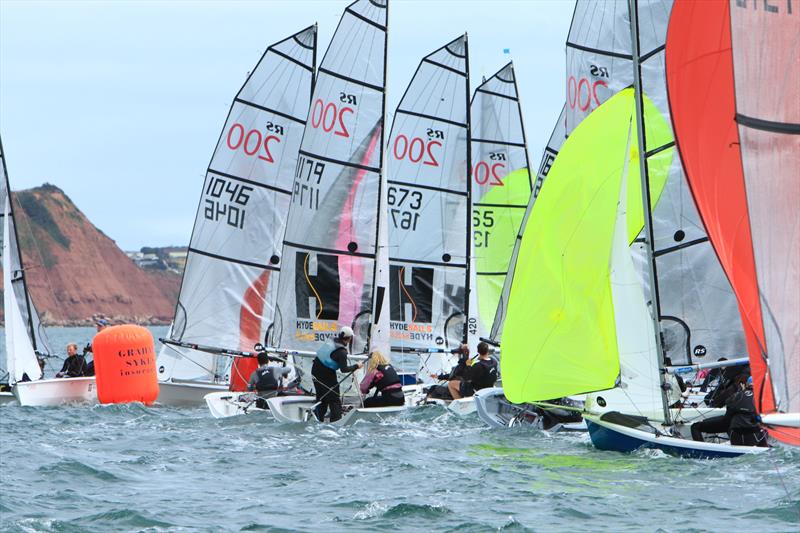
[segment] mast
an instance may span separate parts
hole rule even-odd
[[[12,226],[13,230],[13,238],[17,244],[16,248],[20,277],[24,288],[25,304],[27,312],[27,320],[29,332],[34,351],[38,350],[33,320],[33,315],[24,269],[21,250],[19,247],[19,238],[15,222]],[[9,178],[5,158],[5,153],[2,146],[2,141],[0,138],[0,160],[2,160],[2,169],[5,182],[6,192],[9,202],[9,217],[12,221],[15,220],[14,211]],[[7,219],[6,224],[11,223]]]
[[[661,342],[660,309],[656,270],[657,270],[654,252],[654,240],[653,225],[651,209],[651,196],[645,148],[646,140],[644,125],[643,101],[639,47],[638,14],[638,0],[629,0],[629,6],[635,102],[636,111],[637,143],[637,149],[640,171],[646,254],[647,258],[647,273],[650,281],[649,285],[651,301],[651,315],[653,322],[659,370],[659,377],[665,424],[670,424],[670,414],[666,388],[666,378],[663,370],[665,366],[663,347]]]
[[[467,152],[466,167],[467,216],[466,249],[469,255],[466,261],[465,296],[464,307],[465,320],[464,321],[462,343],[467,344],[470,325],[471,280],[473,265],[472,257],[474,253],[474,238],[472,228],[472,170],[471,113],[469,57],[468,44],[468,35],[465,31],[464,37],[465,71],[466,75],[465,92],[466,122],[466,134],[467,138],[466,147]],[[475,322],[475,328],[477,328],[477,317],[472,317]]]

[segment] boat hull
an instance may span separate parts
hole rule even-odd
[[[278,422],[286,424],[298,424],[319,423],[313,413],[313,409],[317,403],[315,397],[307,396],[298,396],[294,397],[277,397],[268,399],[267,403],[273,416]],[[350,425],[359,420],[380,421],[388,417],[394,416],[406,410],[408,406],[401,406],[366,408],[353,406],[350,410],[345,413],[341,419],[333,423],[333,425]],[[347,407],[345,399],[345,409]]]
[[[220,384],[201,382],[196,383],[164,381],[159,383],[159,395],[156,401],[160,404],[165,406],[180,407],[198,407],[205,404],[205,396],[211,393],[220,392],[227,392],[228,386],[224,384]]]
[[[255,393],[249,392],[234,392],[226,391],[224,392],[216,392],[208,394],[204,398],[209,410],[214,418],[225,418],[260,413],[269,414],[269,409],[262,408],[257,406]]]
[[[16,399],[13,393],[12,392],[2,391],[4,392],[0,392],[0,405],[7,404],[15,401]]]
[[[14,385],[13,390],[14,395],[21,406],[56,406],[73,403],[88,403],[93,404],[98,403],[95,377],[78,377],[76,378],[61,378],[24,382],[20,382]]]
[[[670,455],[689,458],[727,458],[738,457],[743,455],[764,453],[768,448],[742,446],[736,446],[724,443],[699,442],[688,439],[671,437],[650,432],[605,421],[593,415],[585,415],[590,437],[593,445],[601,450],[629,453],[642,448],[660,450]]]

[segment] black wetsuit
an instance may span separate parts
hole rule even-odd
[[[442,381],[458,380],[462,380],[467,370],[467,363],[469,359],[467,355],[462,354],[459,358],[457,365],[452,368],[449,372],[438,374],[436,378]],[[429,388],[428,393],[429,398],[448,400],[452,400],[453,399],[446,384],[442,385],[434,385]]]
[[[752,446],[767,446],[765,435],[759,424],[754,403],[753,391],[750,388],[739,392],[732,396],[726,403],[726,417],[730,420],[729,428],[731,444],[735,445]]]
[[[493,358],[487,359],[478,359],[472,366],[468,367],[461,384],[459,391],[463,397],[473,396],[477,390],[494,386],[497,378],[497,363]]]
[[[67,357],[59,373],[63,377],[82,377],[86,375],[86,362],[84,356],[77,353],[76,355]]]
[[[328,345],[319,350],[312,366],[312,376],[315,389],[316,399],[319,405],[314,409],[318,420],[322,421],[330,407],[330,421],[334,422],[342,418],[342,406],[337,371],[344,373],[350,373],[357,369],[358,365],[347,365],[347,348],[341,344],[335,342],[333,346]]]
[[[402,382],[399,376],[391,364],[377,366],[372,382],[361,389],[363,394],[373,386],[377,389],[375,395],[364,400],[364,407],[371,407],[402,406],[405,404],[405,397],[402,388]]]

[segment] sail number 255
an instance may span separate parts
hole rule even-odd
[[[416,231],[420,216],[419,212],[423,197],[422,193],[418,191],[396,186],[389,186],[387,191],[388,203],[390,207],[389,211],[392,219],[393,226],[400,229]]]

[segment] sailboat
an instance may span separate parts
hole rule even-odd
[[[13,395],[22,406],[50,406],[68,403],[97,402],[94,377],[43,379],[43,372],[37,355],[46,355],[49,351],[47,337],[29,293],[19,243],[14,215],[13,205],[4,152],[0,141],[0,167],[2,171],[0,182],[0,199],[3,205],[3,230],[2,261],[4,298],[6,363],[9,383],[12,387]],[[2,397],[3,404],[10,399],[5,392]]]
[[[282,255],[284,267],[279,279],[273,351],[280,353],[288,351],[297,356],[299,365],[303,369],[302,386],[307,391],[315,390],[310,371],[316,349],[343,325],[351,326],[355,333],[351,350],[362,361],[374,350],[389,353],[388,311],[388,277],[387,190],[384,169],[384,131],[388,0],[358,0],[346,7],[318,70],[309,118],[305,128],[297,162]],[[272,415],[282,423],[305,423],[317,420],[312,412],[317,400],[310,396],[269,398],[267,402]],[[347,413],[337,424],[351,423],[361,417],[379,417],[399,411],[402,407],[364,409],[357,381],[363,371],[344,377],[340,384]]]
[[[310,26],[268,47],[234,99],[206,174],[189,248],[174,319],[158,359],[160,387],[159,403],[169,405],[200,405],[208,393],[244,389],[251,371],[257,366],[253,357],[237,358],[232,365],[231,351],[250,352],[256,343],[266,343],[270,332],[264,330],[275,315],[276,279],[281,269],[280,247],[292,191],[292,179],[298,159],[298,151],[309,108],[316,54],[316,26]]]
[[[430,375],[448,372],[458,359],[450,352],[471,337],[477,345],[478,327],[473,291],[474,268],[470,260],[472,241],[471,191],[470,170],[471,166],[468,43],[465,33],[422,59],[395,112],[388,148],[391,155],[388,182],[390,267],[391,333],[392,351],[396,356],[419,353],[416,381],[431,383]]]
[[[472,246],[470,250],[471,282],[469,319],[473,328],[478,327],[478,337],[484,337],[491,327],[501,300],[501,296],[516,242],[533,189],[518,89],[513,63],[510,62],[476,88],[472,96],[470,138],[472,159],[471,216]],[[471,396],[451,401],[433,400],[429,402],[446,404],[450,411],[462,416],[475,413],[475,398]],[[473,340],[469,345],[475,351],[477,342]]]
[[[784,443],[800,445],[800,323],[796,317],[800,302],[800,277],[796,258],[800,234],[797,216],[800,193],[795,171],[800,167],[800,110],[796,85],[777,82],[797,69],[796,56],[788,52],[796,47],[800,33],[800,19],[781,6],[769,11],[762,5],[721,1],[696,4],[681,1],[674,6],[668,34],[667,70],[670,102],[677,141],[693,194],[717,252],[736,293],[747,334],[756,405],[771,436]],[[780,245],[776,245],[773,230],[781,227]]]

